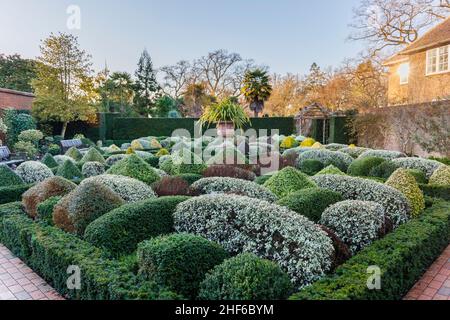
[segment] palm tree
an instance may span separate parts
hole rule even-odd
[[[247,71],[244,77],[242,89],[241,90],[248,104],[249,104],[250,110],[254,112],[256,118],[262,112],[264,108],[264,104],[269,98],[272,92],[272,87],[270,83],[270,78],[267,72],[261,69],[256,69],[252,71]]]

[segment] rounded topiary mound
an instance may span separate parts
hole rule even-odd
[[[365,152],[369,150],[367,148],[359,147],[347,147],[339,150],[340,152],[345,153],[349,155],[353,158],[357,158]]]
[[[207,169],[207,166],[200,157],[190,151],[186,149],[184,149],[175,152],[171,157],[172,159],[172,174],[176,175],[181,174],[189,173],[198,174],[203,174],[204,170]],[[163,167],[162,169],[165,171]]]
[[[0,187],[7,187],[15,185],[20,185],[24,184],[24,182],[20,176],[15,173],[12,169],[5,165],[0,165]]]
[[[130,177],[141,181],[149,185],[153,184],[155,182],[160,180],[160,177],[154,169],[137,155],[130,155],[130,156],[122,160],[111,167],[107,172],[108,174],[119,175]]]
[[[75,147],[71,147],[65,154],[66,156],[70,157],[76,161],[80,161],[83,157],[83,156],[80,151],[76,148]]]
[[[242,195],[267,201],[272,202],[276,201],[277,197],[270,190],[265,187],[249,181],[245,180],[230,178],[218,177],[213,178],[204,178],[199,180],[192,184],[191,188],[196,192],[203,194],[231,194]]]
[[[75,160],[73,158],[63,155],[56,155],[58,156],[54,156],[54,160],[57,162],[58,166],[63,164],[66,161],[73,161],[71,162],[75,163]]]
[[[156,195],[152,188],[146,184],[138,180],[129,177],[106,174],[86,179],[82,181],[81,185],[88,182],[95,182],[103,185],[109,188],[120,196],[124,201],[129,202],[136,202],[153,198],[156,198]]]
[[[373,157],[382,158],[386,160],[392,160],[398,158],[405,157],[405,154],[401,152],[385,150],[368,150],[364,152],[358,157],[359,159],[369,157]]]
[[[412,211],[412,216],[417,217],[425,208],[425,203],[423,194],[417,183],[415,178],[404,169],[399,169],[393,173],[386,183],[386,185],[398,190],[407,198],[410,204]]]
[[[218,244],[207,240],[198,236],[187,234],[176,234],[163,237],[160,237],[141,243],[138,249],[138,259],[140,270],[143,273],[149,278],[164,287],[180,294],[187,298],[196,299],[200,284],[205,278],[206,273],[215,266],[221,263],[227,256],[226,251]]]
[[[428,182],[428,180],[424,172],[420,170],[414,169],[407,169],[407,172],[414,177],[417,183],[420,184],[427,184]]]
[[[450,184],[450,167],[448,166],[441,166],[436,170],[430,178],[429,183],[432,185],[445,186],[449,186]]]
[[[45,164],[46,166],[50,168],[54,168],[58,166],[58,164],[54,158],[50,153],[46,153],[42,159],[41,158],[41,163]]]
[[[98,183],[90,181],[78,186],[72,193],[67,196],[69,198],[66,209],[67,209],[68,218],[73,226],[74,232],[79,235],[83,235],[87,226],[92,222],[104,214],[124,204],[124,200],[117,194],[109,188]],[[56,207],[58,207],[64,201],[64,197],[61,201]],[[56,220],[54,218],[55,225],[59,226]]]
[[[51,225],[53,224],[53,219],[52,215],[55,207],[57,204],[62,198],[61,196],[54,196],[56,197],[51,197],[44,201],[40,203],[37,207],[37,211],[36,220],[41,221]]]
[[[387,186],[381,183],[365,179],[346,176],[334,175],[319,175],[312,178],[320,188],[327,189],[338,192],[347,200],[373,201],[381,204],[384,208],[387,216],[396,227],[408,221],[411,216],[411,210],[408,199],[399,191],[389,186]]]
[[[252,254],[241,254],[225,261],[217,266],[207,275],[205,280],[201,283],[199,297],[200,299],[209,300],[253,300],[285,300],[293,290],[292,285],[287,274],[281,270],[278,265],[270,261],[259,258]]]
[[[203,178],[203,176],[198,174],[191,174],[187,173],[189,174],[182,174],[175,176],[178,177],[179,177],[186,181],[190,185],[191,185],[197,181]]]
[[[388,160],[389,161],[385,161],[378,165],[372,168],[369,173],[369,176],[381,178],[387,180],[399,167],[395,162]]]
[[[317,173],[317,175],[328,175],[332,174],[339,175],[347,175],[338,168],[332,165],[330,165]]]
[[[203,174],[204,177],[227,177],[245,180],[252,181],[256,180],[256,174],[251,171],[246,170],[234,166],[220,165],[211,166],[204,171]]]
[[[80,180],[84,177],[83,176],[81,172],[75,164],[71,161],[65,161],[58,169],[56,173],[56,175],[70,180]]]
[[[437,161],[420,158],[400,158],[392,160],[400,167],[406,169],[414,169],[422,171],[426,176],[428,180],[429,179],[437,169],[445,165]]]
[[[45,165],[39,162],[33,161],[29,161],[23,163],[16,168],[16,173],[24,182],[29,184],[41,182],[49,178],[54,176],[53,171]]]
[[[88,162],[82,165],[82,175],[87,178],[96,176],[101,175],[105,173],[105,165],[99,162]]]
[[[263,185],[270,190],[281,199],[292,193],[303,189],[316,187],[315,183],[310,180],[308,176],[296,169],[291,167],[288,167],[276,173],[268,180]]]
[[[128,157],[129,155],[122,154],[118,154],[116,155],[112,155],[106,159],[106,165],[110,167],[112,166],[118,162]]]
[[[299,288],[320,278],[331,268],[334,249],[331,241],[319,227],[304,217],[284,207],[272,204],[268,202],[247,197],[223,195],[208,195],[193,198],[180,204],[174,214],[175,229],[180,232],[194,233],[221,244],[229,252],[234,254],[245,252],[254,253],[260,257],[275,261],[289,274],[293,283]]]
[[[299,154],[297,167],[301,168],[304,162],[308,160],[315,160],[319,161],[325,166],[333,165],[337,167],[341,170],[346,172],[353,160],[353,158],[347,154],[337,151],[332,151],[324,149],[314,149]]]
[[[316,174],[324,168],[324,166],[322,162],[317,160],[305,160],[304,162],[303,160],[299,166],[299,170],[308,175],[312,176]]]
[[[37,206],[42,202],[46,200],[51,197],[58,196],[62,196],[66,195],[76,188],[76,184],[61,177],[54,177],[47,179],[42,182],[31,188],[22,195],[22,200],[25,210],[30,217],[36,217],[37,213]]]
[[[329,206],[341,201],[344,201],[342,195],[336,192],[318,188],[309,188],[292,193],[277,202],[278,205],[284,206],[295,212],[304,216],[316,223],[320,221],[322,214]]]
[[[352,162],[348,169],[348,174],[352,176],[358,176],[365,177],[370,175],[370,171],[375,167],[381,164],[386,161],[386,160],[382,158],[372,157],[366,157],[358,159],[357,159]]]
[[[178,204],[189,199],[188,197],[176,196],[178,197],[165,197],[157,199],[151,199],[136,203],[126,205],[109,212],[92,222],[86,229],[84,236],[85,240],[100,248],[106,250],[114,256],[118,256],[131,253],[136,250],[137,246],[141,241],[149,239],[153,237],[171,233],[174,229],[173,220],[173,213]]]
[[[83,157],[80,162],[84,164],[84,163],[89,162],[99,162],[103,164],[107,163],[106,162],[104,157],[103,156],[96,148],[93,147],[88,150],[88,151]]]
[[[349,246],[350,251],[355,254],[362,249],[367,246],[380,237],[383,232],[385,219],[384,208],[379,204],[375,202],[359,201],[344,201],[336,204],[328,208],[322,215],[321,223],[335,232],[340,239]]]

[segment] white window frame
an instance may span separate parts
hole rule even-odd
[[[445,45],[447,46],[443,46],[436,48],[431,49],[426,52],[426,61],[425,66],[426,70],[426,76],[434,75],[438,74],[449,73],[450,71],[450,45]],[[447,70],[439,70],[440,62],[440,53],[439,51],[444,48],[447,48],[447,61],[448,65]],[[436,51],[436,71],[432,72],[429,72],[429,58],[432,51]]]
[[[400,85],[405,85],[409,83],[410,69],[410,64],[409,62],[405,62],[400,64],[399,69],[402,68],[403,65],[407,65],[408,71],[407,75],[406,76],[406,80],[402,81],[402,75],[399,74],[400,81]]]

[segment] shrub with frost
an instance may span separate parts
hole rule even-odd
[[[97,162],[86,162],[82,167],[82,175],[87,178],[104,174],[105,172],[105,168],[104,164]]]
[[[34,183],[41,182],[47,179],[54,176],[53,172],[47,166],[40,162],[34,161],[29,161],[23,163],[16,168],[16,173],[24,182],[29,184]]]
[[[338,168],[342,171],[346,172],[348,168],[352,164],[353,158],[347,154],[337,151],[332,151],[324,149],[314,149],[316,150],[311,150],[300,154],[298,160],[298,168],[301,168],[304,162],[308,160],[316,160],[321,162],[325,166],[333,165]]]
[[[368,150],[364,152],[359,156],[359,159],[369,157],[373,157],[382,158],[386,160],[392,160],[398,158],[404,157],[406,156],[404,153],[396,151],[382,150]]]
[[[297,288],[307,285],[321,278],[331,268],[334,251],[332,242],[320,227],[307,219],[286,208],[257,199],[246,197],[230,195],[208,195],[193,198],[178,205],[177,209],[174,215],[175,227],[178,232],[187,232],[202,236],[212,241],[216,241],[232,254],[247,253],[253,253],[260,257],[277,262],[282,269],[286,271]]]
[[[369,149],[361,147],[346,147],[339,150],[340,152],[345,153],[349,155],[353,158],[357,158],[363,154],[365,152],[369,150]]]
[[[75,165],[76,161],[73,158],[65,155],[58,155],[53,157],[56,162],[58,165],[59,166],[63,164],[64,162],[69,161],[73,162]]]
[[[401,158],[395,159],[392,161],[400,167],[406,169],[413,169],[422,171],[426,176],[428,180],[438,168],[439,168],[445,165],[437,161],[420,158],[404,157],[406,158]]]
[[[348,147],[348,145],[344,144],[334,143],[330,143],[332,144],[325,145],[324,148],[328,150],[335,151],[339,151],[343,149]]]
[[[130,155],[122,154],[118,154],[116,155],[112,155],[106,159],[106,165],[110,167],[129,156]]]

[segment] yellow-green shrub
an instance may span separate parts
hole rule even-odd
[[[296,141],[294,137],[290,136],[285,138],[284,138],[280,146],[281,148],[285,149],[289,149],[294,148],[298,146],[298,142]]]
[[[312,147],[316,142],[315,140],[311,138],[308,138],[306,139],[302,142],[300,146],[303,147]]]
[[[450,185],[450,167],[448,166],[441,166],[434,172],[429,181],[429,184],[433,185],[446,186]]]

